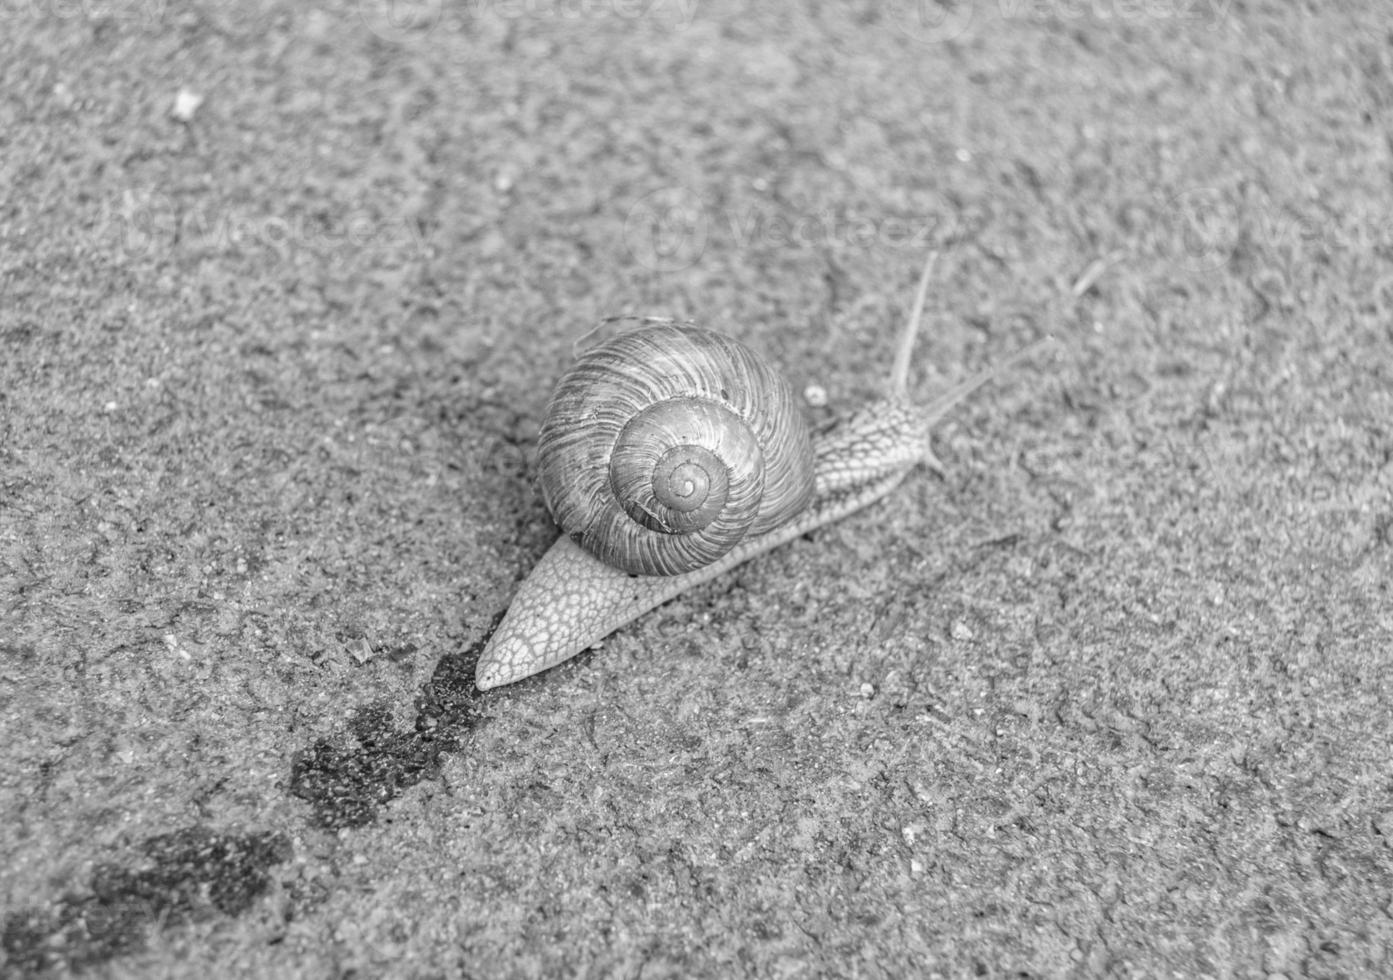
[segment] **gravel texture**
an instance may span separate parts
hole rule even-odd
[[[0,7],[0,973],[226,977],[1381,976],[1393,971],[1393,49],[1384,4],[1185,0],[753,5],[682,1],[20,2]],[[879,392],[925,254],[943,252],[913,386],[924,398],[1048,332],[1062,344],[961,406],[935,435],[946,476],[917,472],[884,505],[802,539],[654,612],[567,665],[484,696],[471,689],[479,641],[553,534],[533,486],[532,448],[548,389],[596,320],[616,313],[690,317],[770,353],[827,421]]]

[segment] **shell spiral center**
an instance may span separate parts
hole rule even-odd
[[[664,534],[687,534],[707,528],[721,541],[742,537],[753,521],[763,490],[763,453],[745,421],[721,404],[694,397],[678,397],[651,405],[636,414],[622,429],[609,461],[610,484],[615,497],[629,517],[642,526]]]

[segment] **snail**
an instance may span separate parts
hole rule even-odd
[[[918,463],[943,471],[930,449],[930,429],[961,400],[1051,339],[1028,346],[999,367],[976,374],[926,405],[915,405],[908,396],[908,371],[935,257],[930,255],[896,353],[885,396],[819,436],[812,436],[787,380],[748,347],[718,333],[671,322],[623,333],[587,350],[557,384],[538,437],[538,480],[542,495],[562,534],[522,583],[477,661],[475,682],[480,691],[512,683],[571,658],[637,617],[685,591],[817,527],[842,519],[887,495]]]

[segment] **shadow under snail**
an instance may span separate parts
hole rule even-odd
[[[1050,340],[1030,345],[996,368],[975,375],[926,405],[915,405],[908,396],[909,366],[935,256],[923,270],[913,311],[902,334],[885,396],[824,433],[811,435],[788,381],[759,355],[738,342],[708,330],[669,324],[625,332],[586,351],[559,382],[538,435],[539,482],[544,501],[563,533],[522,583],[477,662],[475,681],[480,691],[512,683],[573,657],[652,608],[752,558],[882,499],[920,462],[942,471],[930,448],[930,430],[956,403]]]

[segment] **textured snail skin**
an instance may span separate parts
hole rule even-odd
[[[929,430],[965,391],[957,390],[927,406],[916,406],[900,398],[876,403],[814,441],[816,488],[810,506],[785,524],[745,540],[709,566],[675,576],[635,576],[607,565],[562,535],[524,581],[476,666],[476,687],[484,690],[512,683],[569,659],[640,615],[750,559],[863,508],[886,495],[920,462],[938,466],[930,450]]]

